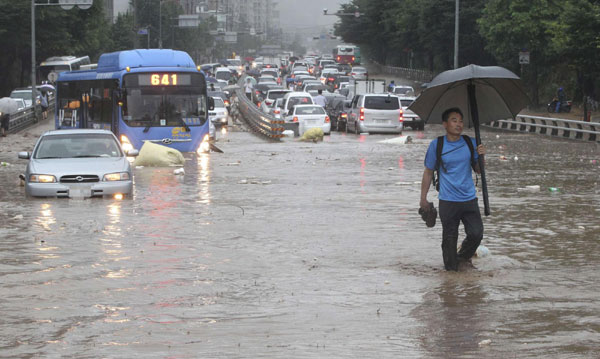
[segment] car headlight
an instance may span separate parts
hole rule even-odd
[[[56,177],[52,175],[38,174],[31,174],[29,178],[29,182],[42,183],[53,183],[57,182]]]
[[[120,181],[129,180],[130,176],[128,172],[119,172],[117,173],[113,173],[105,174],[103,178],[103,181]]]

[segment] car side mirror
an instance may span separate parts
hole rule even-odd
[[[212,97],[208,97],[208,107],[209,111],[210,111],[214,110],[215,106],[214,99]]]
[[[21,159],[30,159],[31,155],[29,152],[18,152],[18,158]]]
[[[132,150],[126,151],[126,155],[129,157],[134,157],[139,155],[139,150],[135,149],[130,149]]]

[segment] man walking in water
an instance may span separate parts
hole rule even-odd
[[[485,148],[482,144],[472,150],[475,146],[475,140],[467,136],[461,136],[464,127],[462,111],[458,108],[451,108],[442,113],[442,123],[447,135],[435,139],[430,143],[425,160],[425,168],[421,185],[420,208],[424,211],[429,210],[430,204],[427,200],[427,194],[432,182],[434,171],[438,170],[439,192],[439,214],[443,229],[442,240],[442,248],[444,265],[446,270],[458,271],[459,267],[472,267],[471,258],[475,253],[483,237],[483,225],[477,200],[475,187],[472,176],[471,167],[479,174],[479,167],[477,163],[478,155],[485,155]],[[457,254],[458,229],[461,221],[464,225],[466,236]],[[441,139],[442,147],[438,149],[438,143]],[[467,144],[466,140],[471,141],[471,145]]]

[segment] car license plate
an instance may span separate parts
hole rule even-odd
[[[376,119],[375,121],[376,123],[385,124],[389,123],[389,120],[387,119]]]
[[[91,197],[91,188],[89,187],[77,187],[73,188],[69,188],[69,198],[84,198]]]

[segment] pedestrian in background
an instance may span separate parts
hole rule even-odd
[[[42,115],[42,119],[45,120],[47,119],[47,111],[49,106],[48,93],[47,91],[42,91],[41,94],[41,101]]]
[[[564,87],[559,87],[558,91],[557,92],[557,102],[555,112],[557,113],[561,112],[560,111],[561,104],[566,103],[566,94],[563,88]]]
[[[324,108],[325,108],[327,104],[327,100],[325,96],[322,95],[322,89],[318,89],[318,95],[314,97],[314,103],[323,107]]]
[[[471,154],[471,148],[476,146],[473,138],[467,137],[473,146],[468,145],[465,138],[461,135],[464,127],[462,111],[457,108],[449,108],[442,115],[442,124],[446,131],[446,135],[441,138],[443,145],[438,164],[438,137],[430,143],[425,159],[425,168],[421,185],[420,208],[424,211],[428,211],[431,205],[427,200],[427,194],[433,178],[434,170],[438,169],[439,193],[439,214],[442,225],[442,248],[444,265],[446,270],[458,271],[459,267],[472,267],[471,258],[475,253],[483,237],[483,225],[476,195],[476,191],[471,172],[472,166],[476,173],[480,173],[477,162],[478,156],[485,154],[485,146],[479,145]],[[464,225],[466,236],[457,254],[457,247],[458,233],[460,222]]]
[[[6,137],[9,126],[10,115],[7,113],[1,113],[0,118],[0,123],[1,135],[2,137]]]
[[[251,81],[248,77],[244,86],[245,92],[247,98],[252,101],[252,94],[253,86]]]
[[[392,79],[388,86],[388,92],[393,92],[395,87],[395,81],[393,80]]]

